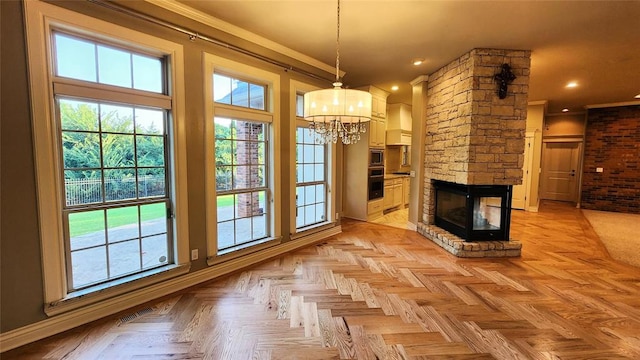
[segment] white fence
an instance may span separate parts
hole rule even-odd
[[[160,196],[165,196],[165,177],[156,175],[144,175],[137,178],[104,178],[104,196],[103,193],[103,184],[102,179],[65,179],[65,184],[66,204],[69,206],[118,200]]]

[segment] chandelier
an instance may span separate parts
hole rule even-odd
[[[308,131],[316,133],[316,141],[323,144],[336,143],[339,137],[343,144],[355,144],[366,131],[365,123],[371,120],[371,104],[372,98],[370,93],[364,91],[349,89],[343,89],[339,76],[339,61],[340,57],[339,50],[340,24],[340,0],[338,0],[337,11],[336,65],[336,78],[332,89],[326,89],[308,92],[304,96],[304,119],[310,122]]]

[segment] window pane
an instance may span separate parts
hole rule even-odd
[[[315,205],[307,205],[309,206],[305,206],[305,220],[304,220],[306,225],[313,224],[317,221],[316,220]]]
[[[324,172],[324,165],[322,164],[316,164],[314,167],[314,181],[322,181],[325,179]]]
[[[324,164],[325,162],[325,150],[323,145],[316,145],[314,146],[315,154],[315,162],[320,164]]]
[[[305,116],[304,115],[304,95],[300,94],[297,94],[296,97],[296,116],[301,117]]]
[[[216,166],[216,190],[221,191],[225,191],[232,190],[233,186],[232,179],[233,181],[233,167],[229,166]]]
[[[231,104],[231,78],[223,75],[215,74],[213,76],[214,80],[213,85],[214,83],[214,92],[213,90],[214,101],[226,104]]]
[[[93,248],[71,252],[72,278],[72,285],[71,287],[76,289],[97,282],[106,280],[108,276],[107,271],[106,247],[102,246],[101,247]]]
[[[59,108],[61,120],[61,125],[63,130],[72,130],[95,131],[99,131],[98,105],[94,103],[90,102],[77,101],[66,99],[59,99]]]
[[[140,206],[141,228],[141,235],[146,236],[167,233],[167,208],[165,202],[145,205]]]
[[[98,79],[99,83],[131,88],[132,84],[131,53],[103,46],[98,46]]]
[[[56,70],[58,76],[94,82],[97,82],[95,46],[93,43],[83,40],[57,33],[54,35],[55,43],[55,53],[57,69]]]
[[[66,205],[68,206],[103,202],[102,183],[102,172],[97,170],[89,170],[85,171],[79,170],[67,170],[64,172],[65,176],[65,189]]]
[[[166,233],[155,236],[147,237],[142,239],[142,268],[144,269],[164,265],[168,263],[168,242]]]
[[[265,87],[253,84],[250,84],[249,92],[250,96],[250,101],[249,108],[264,110],[265,108]]]
[[[305,164],[304,166],[303,164],[304,171],[303,182],[310,182],[314,181],[315,177],[314,176],[314,167],[316,167],[312,164]]]
[[[218,222],[221,222],[231,220],[235,217],[235,208],[237,203],[236,199],[238,195],[223,195],[221,196],[217,196],[217,218]]]
[[[137,166],[164,166],[165,149],[164,148],[164,138],[161,136],[147,136],[137,135],[136,138]]]
[[[109,273],[110,277],[116,277],[139,271],[141,268],[140,249],[138,239],[110,245],[109,248]]]
[[[315,205],[315,211],[316,217],[314,222],[317,223],[325,220],[325,208],[324,203],[319,203]]]
[[[135,89],[149,91],[159,93],[163,93],[163,76],[162,63],[161,59],[138,55],[134,54],[132,58],[133,62],[133,86]]]
[[[105,170],[104,173],[105,195],[106,201],[111,201],[131,199],[135,199],[137,196],[136,187],[135,170],[131,168],[129,169]]]
[[[103,167],[129,167],[134,166],[134,161],[133,157],[134,151],[134,136],[132,135],[102,134],[102,148],[104,159]]]
[[[70,244],[70,248],[72,251],[105,244],[105,227],[104,210],[94,210],[92,211],[77,212],[69,214],[68,218],[69,222]]]
[[[318,202],[324,202],[326,194],[325,190],[325,186],[324,184],[320,184],[315,186],[316,192],[316,198]]]
[[[304,145],[304,152],[303,161],[306,163],[312,163],[314,162],[314,158],[315,152],[314,145]]]
[[[102,104],[100,106],[100,119],[103,132],[133,133],[133,107]]]
[[[298,164],[296,166],[296,181],[297,183],[302,182],[303,178],[303,166]]]
[[[97,133],[92,133],[68,131],[62,131],[62,137],[63,149],[64,167],[68,169],[71,168],[97,168],[101,166],[100,151],[100,139]]]
[[[164,112],[161,110],[135,108],[135,119],[136,133],[141,134],[158,135],[162,135],[165,133],[164,126]]]
[[[304,187],[305,193],[305,205],[312,204],[316,202],[316,199],[315,194],[316,196],[315,186],[311,185],[312,186],[306,186]]]
[[[241,218],[235,220],[235,240],[236,244],[244,243],[252,240],[251,218]]]
[[[161,167],[157,168],[147,168],[138,170],[138,196],[141,198],[164,196],[166,195],[165,180],[165,173],[164,168]]]
[[[249,83],[235,79],[233,79],[232,82],[233,89],[231,95],[232,105],[244,107],[249,107]]]
[[[217,235],[218,248],[219,250],[227,248],[232,246],[235,244],[235,240],[234,221],[227,221],[225,222],[218,222],[217,229]]]
[[[108,241],[111,243],[131,239],[136,239],[140,236],[139,232],[138,211],[138,206],[129,206],[127,207],[115,208],[107,210],[107,231]]]

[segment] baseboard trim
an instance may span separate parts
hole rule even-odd
[[[76,327],[91,322],[130,308],[216,278],[283,254],[311,245],[328,237],[342,232],[341,225],[337,226],[254,253],[222,263],[160,283],[84,307],[80,309],[74,310],[19,328],[0,334],[0,353],[31,343]]]

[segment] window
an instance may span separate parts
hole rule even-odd
[[[171,253],[171,223],[166,215],[172,212],[166,178],[168,172],[165,136],[167,109],[148,107],[155,102],[155,96],[146,101],[144,93],[139,94],[134,105],[112,102],[117,89],[104,89],[101,84],[161,93],[165,84],[164,58],[151,58],[128,50],[105,45],[98,42],[54,31],[53,40],[54,75],[93,83],[102,100],[82,98],[83,89],[76,89],[76,85],[56,86],[65,82],[54,80],[54,92],[60,136],[59,140],[64,184],[63,220],[66,258],[67,288],[70,292],[175,262]]]
[[[311,88],[293,80],[292,91],[295,95],[293,110],[295,114],[295,139],[296,143],[295,152],[295,229],[292,233],[301,233],[331,222],[332,206],[333,202],[330,195],[330,185],[333,181],[334,171],[332,171],[333,145],[320,144],[316,142],[314,133],[310,132],[308,128],[308,122],[303,119],[304,99],[303,91],[310,91]]]
[[[266,238],[268,234],[268,222],[269,214],[266,205],[268,190],[265,156],[267,147],[266,131],[268,127],[263,123],[215,117],[215,155],[216,163],[217,219],[218,252],[223,252],[238,246]]]
[[[326,214],[327,192],[326,169],[326,145],[315,143],[315,134],[310,133],[309,129],[305,127],[297,127],[296,136],[296,228],[302,228],[320,223],[325,222],[327,218]]]
[[[36,1],[25,3],[32,98],[33,124],[43,256],[46,313],[55,314],[143,287],[150,283],[188,271],[188,250],[186,190],[182,185],[186,180],[185,135],[176,124],[183,115],[182,105],[184,101],[182,46],[50,5]],[[146,280],[151,273],[154,280]],[[91,293],[91,299],[82,296]]]
[[[242,255],[248,251],[279,243],[279,199],[272,197],[279,187],[279,165],[277,150],[274,145],[278,135],[277,118],[277,105],[279,77],[275,74],[206,53],[205,58],[208,77],[206,86],[207,106],[207,209],[207,231],[209,264]]]

